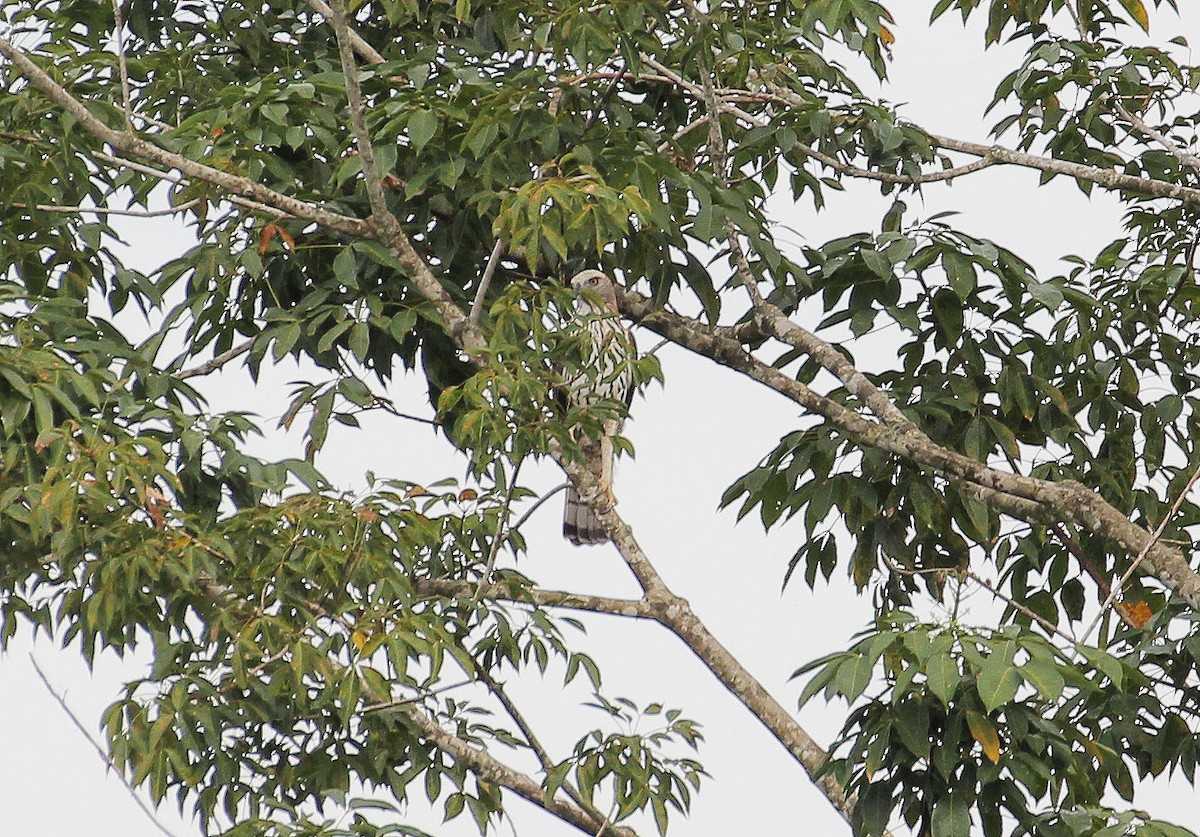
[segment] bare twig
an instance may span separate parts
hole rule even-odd
[[[1111,103],[1118,114],[1132,125],[1136,130],[1159,144],[1165,151],[1184,165],[1200,174],[1200,157],[1182,148],[1161,132],[1149,125],[1136,115],[1130,111],[1114,96],[1107,94],[1103,97]]]
[[[50,213],[86,214],[92,214],[100,216],[116,216],[146,218],[153,218],[179,214],[191,209],[201,202],[196,198],[175,206],[157,210],[142,210],[118,209],[102,207],[72,206],[38,204],[33,207],[34,210]],[[14,203],[9,206],[18,209],[30,209],[28,205],[21,203]]]
[[[517,587],[501,582],[487,584],[484,588],[484,597],[501,601],[533,604],[544,607],[553,607],[641,619],[654,619],[652,606],[644,599],[628,599],[541,589],[534,587]],[[478,588],[475,583],[445,579],[415,579],[413,583],[415,591],[423,595],[462,599],[474,596]]]
[[[511,511],[511,502],[517,487],[519,474],[524,460],[522,459],[516,462],[500,512],[497,524],[497,529],[493,538],[486,564],[472,602],[472,607],[481,600],[486,586],[490,583],[501,544],[506,540],[509,532],[508,524]]]
[[[482,666],[475,671],[478,677],[503,706],[506,712],[520,730],[542,767],[547,776],[556,765],[546,749],[534,732],[531,725],[513,701],[505,688]],[[608,818],[586,800],[570,781],[564,780],[561,785],[564,791],[581,807],[593,814],[604,825],[608,825]]]
[[[527,510],[512,528],[518,529],[543,505],[551,498],[558,493],[570,487],[570,482],[564,482],[545,493]]]
[[[966,570],[965,575],[983,587],[995,597],[1003,601],[1009,606],[1035,621],[1049,632],[1062,638],[1074,646],[1077,642],[1074,636],[1067,634],[1056,625],[1001,591],[989,581],[970,570]]]
[[[250,351],[255,341],[251,339],[218,355],[206,362],[196,367],[179,372],[175,377],[181,380],[208,374],[219,369],[232,360]]]
[[[131,94],[126,55],[125,51],[123,10],[120,0],[112,0],[115,18],[115,42],[117,53],[125,126],[126,131],[131,133],[135,130],[133,124]]]
[[[126,778],[124,772],[113,763],[108,753],[91,735],[67,703],[64,696],[57,692],[38,663],[34,655],[30,652],[29,659],[37,675],[46,689],[67,716],[73,725],[106,765],[114,773],[125,788],[137,806],[162,834],[168,837],[176,836],[161,823]]]
[[[473,327],[477,327],[480,319],[481,312],[487,291],[494,275],[501,256],[505,248],[505,243],[503,239],[497,238],[487,263],[472,303],[468,319],[469,324]]]

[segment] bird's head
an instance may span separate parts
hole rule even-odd
[[[590,313],[618,312],[614,284],[606,274],[598,270],[588,269],[578,273],[570,279],[570,284],[575,293],[579,310]]]

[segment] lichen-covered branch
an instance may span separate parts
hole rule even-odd
[[[1067,521],[1113,541],[1132,557],[1145,550],[1145,566],[1194,609],[1200,610],[1200,577],[1178,550],[1160,542],[1093,491],[1075,481],[1054,482],[1002,471],[938,444],[914,427],[902,413],[889,424],[873,421],[826,397],[752,355],[725,329],[714,329],[688,318],[654,308],[648,299],[628,292],[618,301],[623,314],[673,342],[752,378],[828,420],[842,434],[856,443],[879,449],[973,486],[977,497],[999,511],[1031,522]],[[889,401],[877,411],[874,404],[887,397],[835,350],[828,347],[838,357],[831,357],[817,344],[812,344],[817,360],[831,370],[881,418],[899,410]],[[788,329],[766,317],[758,326],[773,328],[806,346],[800,330]]]

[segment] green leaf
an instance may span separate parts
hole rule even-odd
[[[952,792],[936,802],[931,819],[931,831],[932,837],[963,837],[970,834],[971,828],[970,808],[968,802],[961,794]]]
[[[874,667],[873,660],[865,654],[854,654],[849,657],[838,666],[836,680],[839,691],[848,701],[852,701],[859,697],[870,683]]]
[[[1023,679],[1016,667],[1012,666],[1011,657],[994,651],[986,660],[977,678],[977,691],[984,706],[989,713],[1008,703],[1014,698]]]
[[[1048,701],[1055,702],[1060,698],[1065,687],[1065,680],[1052,660],[1041,657],[1032,657],[1021,666],[1021,670],[1026,680],[1034,686],[1042,697]]]
[[[438,128],[438,117],[432,110],[420,109],[413,112],[408,122],[408,132],[415,152],[419,154],[425,146],[434,136]]]
[[[957,661],[948,651],[931,655],[924,666],[930,691],[946,705],[949,704],[961,679]]]

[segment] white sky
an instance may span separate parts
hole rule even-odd
[[[620,507],[669,584],[787,707],[794,706],[802,684],[788,682],[789,673],[806,661],[844,646],[871,618],[870,600],[857,597],[841,571],[811,594],[799,579],[781,595],[782,574],[803,533],[799,526],[784,526],[765,537],[753,516],[734,527],[734,512],[716,513],[720,493],[798,423],[796,407],[733,374],[670,347],[661,352],[667,382],[635,402],[627,432],[637,448],[637,459],[620,464],[616,483]],[[732,833],[849,834],[848,828],[769,733],[708,675],[680,642],[656,627],[595,616],[580,646],[597,657],[605,674],[605,694],[660,701],[703,723],[706,740],[699,757],[712,775],[702,788],[689,821],[675,820],[671,834],[710,837]],[[57,688],[98,739],[98,720],[124,680],[143,673],[145,660],[104,657],[90,676],[76,650],[21,636],[0,661],[0,814],[5,834],[147,837],[159,834],[41,686],[26,656],[31,648]],[[1091,200],[1066,181],[1037,189],[1037,173],[996,168],[928,192],[925,203],[908,196],[908,220],[950,208],[964,212],[953,224],[1016,250],[1049,277],[1063,253],[1092,253],[1120,234],[1118,202],[1098,189]],[[991,122],[982,112],[998,79],[1019,61],[1018,49],[982,50],[978,26],[965,33],[956,17],[926,27],[929,2],[893,1],[899,21],[891,81],[881,91],[888,100],[907,103],[903,114],[932,131],[984,142]],[[318,466],[346,487],[361,487],[365,471],[423,482],[462,472],[461,463],[426,426],[369,418],[362,436],[335,429]],[[520,568],[547,588],[636,596],[636,588],[612,548],[576,549],[559,537],[561,505],[556,498],[541,509],[528,525],[529,557]],[[891,199],[861,184],[842,196],[832,192],[822,215],[778,201],[775,207],[783,243],[818,243],[847,232],[875,228]],[[569,708],[588,696],[581,687],[562,693],[553,674],[542,690],[534,680],[513,689],[555,757],[563,757],[577,736],[606,722],[598,713],[581,714]],[[244,374],[226,373],[203,381],[213,409],[255,409],[270,427],[286,405],[287,382],[303,375],[286,365],[254,388]],[[164,218],[130,227],[131,261],[147,270],[188,244],[188,233]],[[1161,783],[1136,801],[1137,807],[1200,832],[1200,806],[1190,785]],[[818,699],[805,708],[800,719],[818,740],[828,745],[841,725],[842,704],[824,707]],[[526,836],[578,833],[513,800],[516,831]],[[445,826],[413,804],[406,821],[441,835],[475,834],[468,819]],[[1200,29],[1194,8],[1185,28],[1169,12],[1157,16],[1156,41]],[[254,451],[269,456],[295,455],[300,434],[268,438]],[[394,394],[408,406],[424,403],[424,384],[411,376],[395,383]],[[159,818],[178,837],[199,833],[190,817],[179,818],[168,802]],[[543,490],[563,481],[555,468],[521,475]],[[968,605],[989,612],[981,592]],[[640,335],[643,350],[657,342],[653,335]],[[715,442],[716,458],[696,456]],[[656,833],[644,821],[640,833]]]

